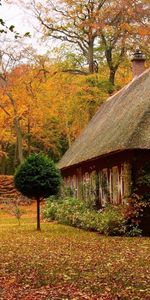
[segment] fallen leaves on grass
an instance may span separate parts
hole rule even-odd
[[[83,300],[130,300],[150,300],[150,251],[149,253],[150,242],[150,238],[134,238],[106,237],[93,233],[84,231],[61,225],[53,224],[42,224],[42,232],[36,232],[32,223],[27,224],[24,221],[21,227],[15,225],[1,224],[0,229],[0,253],[1,257],[0,264],[0,300],[16,299],[27,300],[60,300]]]

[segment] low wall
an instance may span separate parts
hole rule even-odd
[[[23,201],[21,202],[28,201],[28,202],[31,201],[27,198],[22,196],[15,188],[13,180],[13,176],[9,176],[1,175],[0,178],[0,203],[7,203],[16,201],[17,199]]]

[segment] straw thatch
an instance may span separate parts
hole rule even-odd
[[[62,158],[58,165],[60,169],[61,169],[107,154],[128,149],[150,149],[150,69],[148,69],[140,76],[135,79],[116,94],[109,98],[101,107],[85,129]]]

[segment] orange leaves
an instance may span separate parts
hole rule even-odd
[[[138,238],[106,237],[93,233],[53,223],[42,223],[42,234],[35,232],[33,222],[35,222],[34,215],[36,215],[36,207],[34,204],[23,208],[28,212],[22,218],[22,226],[18,227],[13,217],[8,218],[1,208],[0,212],[1,216],[0,221],[0,253],[1,257],[0,264],[0,276],[1,298],[6,299],[13,300],[17,298],[24,300],[44,300],[49,299],[53,300],[60,299],[92,300],[139,299],[144,300],[149,299],[150,287],[150,271],[149,267],[150,253],[149,254],[150,240],[147,238]]]
[[[150,32],[150,27],[146,26],[148,27],[141,26],[141,28],[140,26],[138,30],[139,32],[139,33],[142,37],[149,36]]]
[[[133,29],[131,25],[127,23],[123,23],[120,25],[120,29],[122,32],[127,31],[128,33],[132,33]]]

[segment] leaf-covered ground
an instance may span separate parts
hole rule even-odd
[[[113,300],[121,299],[122,300],[136,300],[141,299],[146,300],[150,300],[150,238],[131,238],[107,237],[94,233],[88,232],[54,223],[42,223],[42,232],[36,232],[35,227],[35,206],[29,206],[27,213],[22,218],[22,225],[19,227],[15,218],[5,214],[0,208],[0,300],[9,300],[13,299],[30,300],[42,300],[65,299],[79,300],[85,299],[94,300],[98,299]]]

